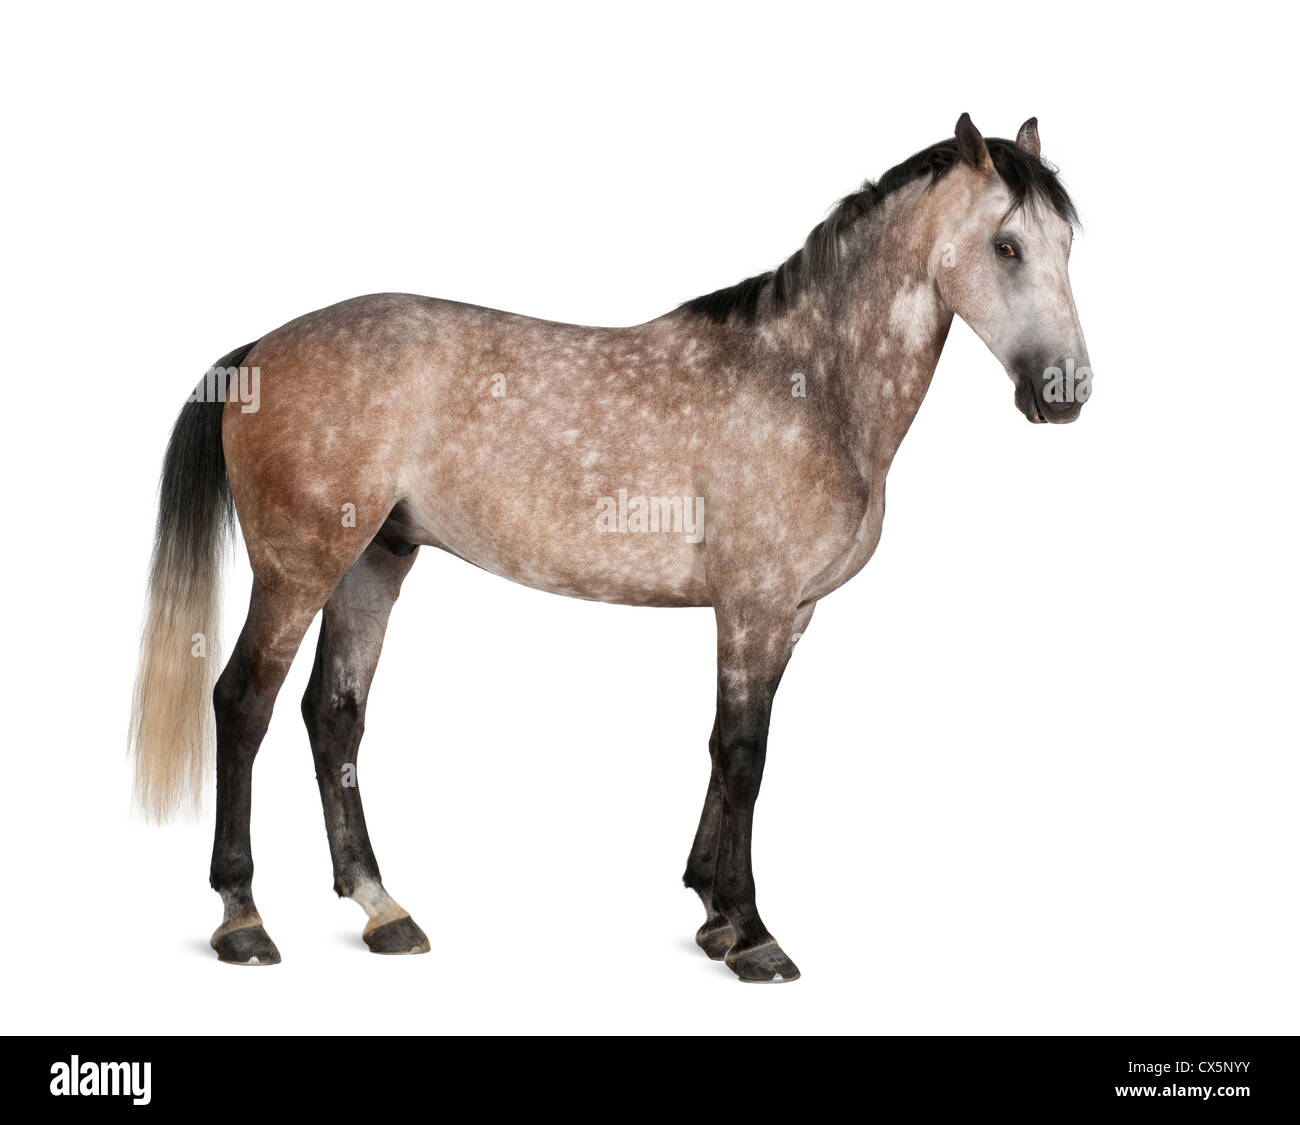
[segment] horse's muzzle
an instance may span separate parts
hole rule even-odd
[[[1045,363],[1035,359],[1023,359],[1014,363],[1012,369],[1015,386],[1015,404],[1031,423],[1072,423],[1079,417],[1083,404],[1091,392],[1091,372],[1086,361],[1077,365],[1073,359],[1059,362]]]

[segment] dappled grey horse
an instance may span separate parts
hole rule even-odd
[[[799,973],[758,916],[750,841],[774,691],[818,601],[866,565],[880,536],[887,470],[926,392],[955,313],[968,322],[1013,378],[1016,405],[1032,422],[1072,422],[1091,389],[1091,373],[1066,271],[1075,212],[1053,169],[1041,161],[1035,120],[1024,123],[1015,142],[983,138],[964,114],[952,139],[930,146],[844,199],[779,269],[694,300],[636,328],[585,328],[413,295],[362,296],[299,318],[219,360],[182,410],[167,450],[132,730],[139,802],[157,819],[199,798],[215,733],[217,804],[211,882],[224,902],[224,919],[211,942],[223,962],[270,964],[280,959],[253,902],[250,821],[252,766],[284,677],[314,616],[324,610],[318,648],[302,710],[312,744],[338,893],[359,902],[369,919],[362,936],[375,953],[427,952],[427,937],[383,887],[356,785],[356,760],[368,695],[390,611],[421,546],[437,547],[504,578],[571,597],[646,606],[713,606],[717,627],[717,705],[707,797],[684,877],[708,912],[696,941],[746,981],[790,981]],[[234,504],[255,576],[247,622],[213,691],[221,558]]]

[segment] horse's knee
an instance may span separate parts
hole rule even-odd
[[[761,782],[766,756],[765,740],[756,738],[727,739],[723,737],[715,753],[715,764],[724,794],[729,801],[741,803],[749,802],[756,798]]]

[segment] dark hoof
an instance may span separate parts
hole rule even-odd
[[[407,916],[385,924],[363,934],[364,940],[373,953],[397,955],[426,953],[430,951],[430,944],[426,936],[411,918]]]
[[[222,962],[243,965],[269,965],[278,964],[281,958],[277,948],[261,925],[253,925],[214,935],[210,943]]]
[[[799,970],[773,939],[762,944],[742,950],[731,949],[725,957],[725,963],[745,982],[780,983],[796,980],[800,975]]]
[[[726,919],[718,918],[706,922],[696,933],[695,941],[712,960],[722,960],[735,942],[735,932]]]

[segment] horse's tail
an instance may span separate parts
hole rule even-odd
[[[220,359],[177,418],[164,458],[150,578],[147,616],[143,631],[131,719],[130,740],[135,760],[135,795],[138,806],[151,821],[164,822],[179,809],[197,810],[215,747],[212,689],[219,669],[219,624],[221,573],[227,535],[232,531],[234,513],[222,442],[223,393],[212,393],[216,386],[224,387],[228,369],[237,368],[254,345],[250,344]]]

